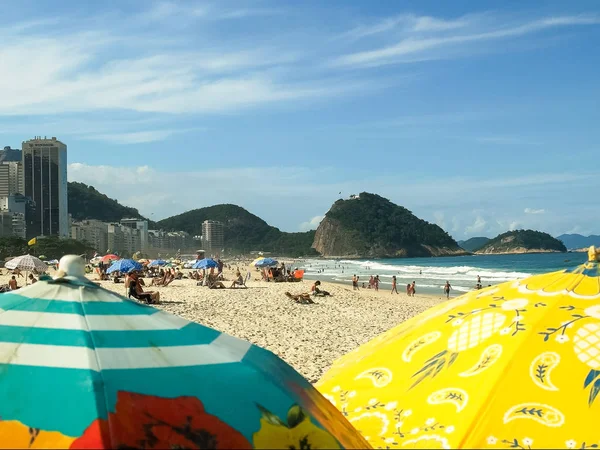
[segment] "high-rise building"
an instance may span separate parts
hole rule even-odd
[[[140,247],[135,251],[147,251],[149,247],[149,236],[148,221],[132,218],[125,218],[120,221],[122,226],[139,231]]]
[[[16,236],[25,239],[29,239],[36,236],[31,234],[28,232],[30,229],[29,224],[34,216],[35,214],[35,207],[32,201],[28,198],[20,194],[16,194],[5,197],[0,197],[0,213],[2,213],[4,222],[10,217],[12,221],[12,231],[7,234],[4,231],[5,235],[9,235]]]
[[[24,194],[32,199],[36,206],[32,233],[43,236],[56,235],[66,237],[70,235],[68,212],[67,181],[67,146],[53,137],[49,139],[37,137],[31,140],[22,143],[22,159],[24,178]]]
[[[221,222],[209,220],[205,220],[202,224],[202,242],[205,250],[211,254],[214,255],[220,254],[223,248],[224,242],[224,226]]]
[[[22,163],[22,152],[18,149],[13,149],[9,146],[0,151],[0,197],[6,197],[17,194],[24,194],[24,189]]]

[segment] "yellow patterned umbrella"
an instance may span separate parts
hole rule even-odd
[[[375,448],[512,448],[519,449],[572,448],[591,449],[600,446],[600,252],[591,247],[589,254],[589,262],[574,269],[541,275],[473,292],[435,307],[387,332],[338,360],[316,386],[349,420]]]

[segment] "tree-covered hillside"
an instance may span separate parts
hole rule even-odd
[[[294,256],[308,256],[317,254],[311,247],[314,237],[314,231],[302,233],[287,233],[269,225],[263,220],[241,207],[230,204],[222,204],[193,210],[157,222],[158,227],[167,230],[182,230],[194,235],[202,235],[202,223],[206,220],[215,220],[224,223],[225,246],[228,251],[244,253],[252,251],[265,251]]]
[[[142,217],[136,208],[121,205],[117,200],[112,199],[96,190],[93,186],[89,186],[83,183],[75,182],[68,182],[68,209],[74,220],[94,219],[106,222],[117,222],[124,218],[135,218]]]
[[[431,256],[435,254],[447,254],[464,253],[453,239],[441,228],[415,216],[409,210],[375,194],[362,193],[356,198],[336,201],[319,226],[314,246],[322,255],[337,256],[376,257],[411,256]]]
[[[459,241],[458,244],[464,249],[470,252],[473,252],[477,250],[482,247],[490,241],[490,238],[484,237],[474,237],[463,241]]]
[[[553,237],[547,233],[531,230],[516,230],[501,234],[491,240],[476,252],[479,253],[520,253],[541,251],[566,252],[567,250],[563,242]]]

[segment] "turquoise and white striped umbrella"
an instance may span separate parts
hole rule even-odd
[[[151,307],[128,300],[87,280],[84,275],[84,260],[75,256],[66,256],[61,260],[57,279],[42,279],[30,287],[0,295],[0,447],[29,448],[303,448],[369,447],[344,417],[301,376],[273,354],[249,343]]]

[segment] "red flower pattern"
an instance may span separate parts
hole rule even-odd
[[[115,413],[109,413],[108,420],[102,419],[95,420],[82,435],[71,444],[71,449],[126,448],[215,449],[251,449],[251,445],[243,435],[216,417],[207,413],[199,399],[195,397],[162,398],[127,392],[118,392]]]

